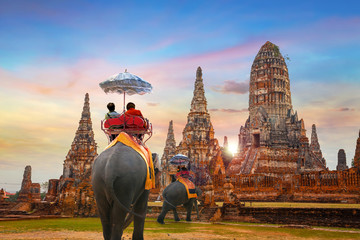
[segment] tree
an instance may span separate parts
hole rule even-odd
[[[47,193],[48,187],[49,182],[48,184],[48,182],[44,182],[40,184],[42,191],[42,193]]]

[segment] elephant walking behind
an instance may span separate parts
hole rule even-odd
[[[176,206],[183,205],[185,208],[187,213],[186,217],[186,221],[191,221],[191,214],[194,204],[197,212],[197,216],[199,219],[199,215],[197,203],[197,198],[188,198],[186,187],[179,181],[175,181],[168,185],[164,190],[162,195],[163,197],[163,203],[162,210],[160,214],[157,219],[157,222],[164,224],[164,219],[166,215],[169,210],[173,210],[174,216],[175,221],[180,221],[176,210]],[[201,190],[198,188],[196,188],[195,191],[199,197],[201,194]]]
[[[103,235],[105,240],[120,240],[124,229],[134,220],[134,227],[132,239],[143,239],[143,232],[148,200],[149,190],[145,190],[145,184],[147,173],[147,166],[143,159],[135,150],[119,142],[112,147],[107,149],[98,156],[94,162],[92,176],[92,183],[95,197],[103,229]]]

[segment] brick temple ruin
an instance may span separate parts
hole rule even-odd
[[[224,178],[225,176],[225,168],[222,156],[222,149],[219,144],[218,140],[214,136],[214,129],[210,119],[210,115],[207,109],[207,101],[205,95],[202,73],[202,69],[199,66],[196,72],[196,77],[190,111],[187,117],[187,123],[183,131],[183,138],[177,147],[176,145],[173,130],[173,123],[171,120],[170,124],[163,155],[161,159],[163,167],[162,178],[162,184],[166,186],[171,183],[177,170],[176,166],[169,164],[170,158],[176,154],[182,154],[189,157],[191,162],[191,170],[196,173],[196,184],[202,186],[211,185],[214,175]]]
[[[55,202],[59,210],[62,215],[83,216],[94,216],[97,214],[96,205],[92,188],[91,182],[92,164],[98,154],[97,153],[97,145],[94,138],[90,111],[89,94],[86,92],[83,108],[79,125],[69,151],[64,161],[63,168],[63,175],[58,179],[49,179],[48,190],[45,201]]]
[[[202,201],[206,211],[201,213],[208,219],[237,219],[241,208],[241,201],[291,201],[314,202],[337,202],[360,203],[360,132],[357,140],[353,166],[349,168],[346,162],[346,153],[339,149],[337,170],[329,171],[323,158],[316,130],[316,125],[312,125],[310,143],[306,134],[305,123],[293,109],[291,102],[290,81],[287,67],[278,47],[270,42],[266,42],[256,56],[251,69],[249,93],[249,116],[244,126],[240,126],[238,152],[233,158],[228,149],[227,137],[224,137],[224,144],[220,145],[208,112],[201,67],[197,69],[190,111],[187,116],[187,122],[182,133],[182,139],[177,146],[175,139],[173,125],[173,120],[169,122],[168,133],[160,163],[157,163],[156,188],[151,191],[150,200],[159,199],[162,191],[173,179],[177,169],[168,162],[176,154],[184,154],[190,158],[192,169],[196,174],[196,183],[203,191]],[[86,93],[78,129],[63,165],[63,175],[58,179],[50,179],[45,199],[40,200],[40,184],[31,182],[31,166],[26,167],[17,205],[20,209],[26,207],[41,209],[43,213],[73,216],[96,216],[96,206],[91,184],[91,166],[97,155],[97,145],[94,138],[90,110],[89,95]],[[223,201],[225,207],[220,213],[214,202]],[[0,198],[0,203],[6,200]]]
[[[291,101],[290,82],[287,66],[278,46],[270,42],[266,42],[260,49],[254,60],[251,70],[249,93],[249,116],[244,125],[240,127],[238,148],[239,152],[232,158],[228,155],[227,146],[227,138],[224,139],[224,146],[220,147],[218,141],[214,136],[214,129],[208,112],[201,67],[197,69],[194,91],[191,107],[183,133],[182,141],[176,147],[172,120],[170,124],[163,155],[161,159],[163,167],[161,183],[165,186],[169,184],[176,173],[176,168],[168,163],[169,159],[176,154],[181,153],[190,158],[193,169],[197,174],[197,184],[201,186],[204,192],[215,196],[206,196],[205,199],[214,199],[218,201],[229,200],[230,196],[226,191],[232,186],[231,190],[232,196],[237,196],[232,201],[240,200],[261,201],[286,201],[355,202],[360,202],[360,162],[360,150],[357,146],[355,161],[355,168],[348,169],[343,153],[339,153],[338,171],[329,171],[326,165],[326,161],[322,155],[315,124],[312,125],[311,142],[306,135],[305,123],[293,109]],[[209,205],[213,200],[206,201]]]

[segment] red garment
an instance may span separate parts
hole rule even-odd
[[[143,118],[143,116],[140,110],[137,110],[133,108],[129,108],[131,109],[127,110],[125,114],[139,116]]]

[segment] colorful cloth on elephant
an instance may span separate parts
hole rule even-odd
[[[105,150],[113,146],[118,142],[120,142],[127,146],[128,146],[135,150],[144,160],[146,164],[147,168],[147,176],[145,184],[145,189],[148,190],[155,188],[155,179],[154,168],[153,164],[152,155],[150,151],[146,146],[142,145],[139,144],[134,137],[124,132],[121,132],[105,149]]]
[[[188,198],[188,199],[193,198],[197,198],[197,195],[195,191],[195,184],[191,181],[188,179],[186,178],[180,177],[176,180],[182,183],[185,187],[187,192]]]

